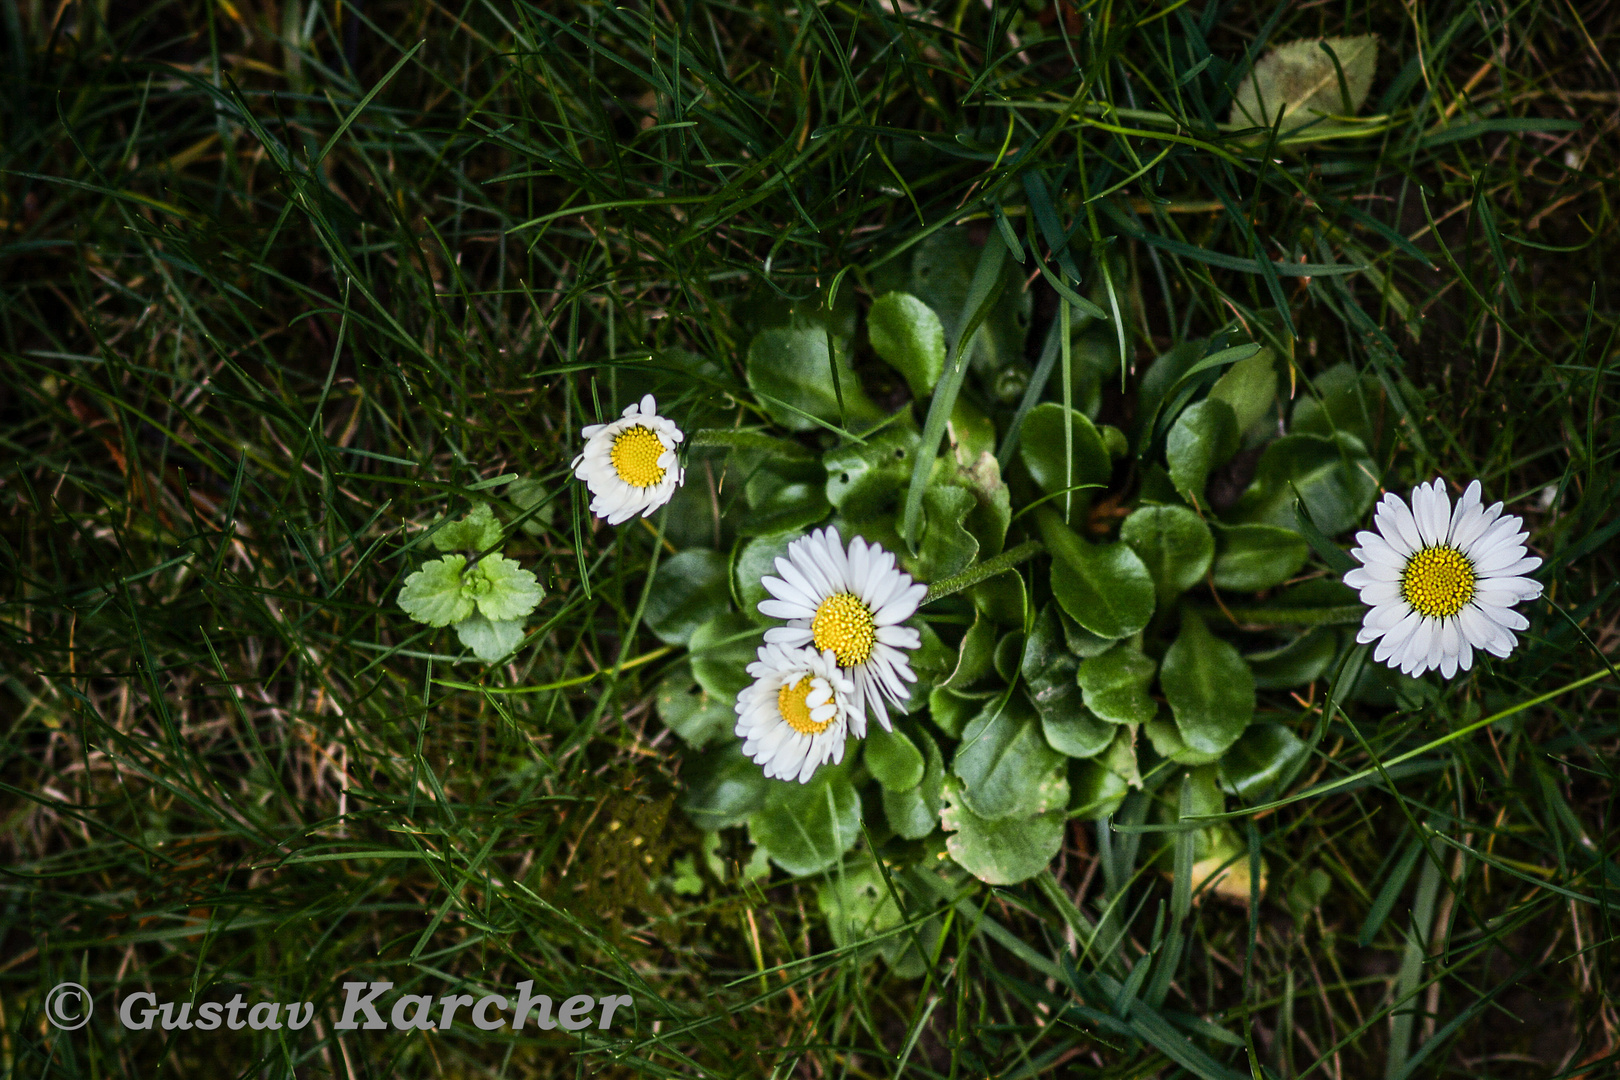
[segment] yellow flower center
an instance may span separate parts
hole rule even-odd
[[[865,663],[871,655],[875,641],[875,621],[873,615],[863,602],[853,594],[845,592],[832,595],[821,602],[813,616],[811,628],[815,647],[818,651],[832,649],[840,667],[849,667]]]
[[[619,433],[615,438],[610,454],[610,459],[619,477],[632,487],[643,488],[659,483],[665,475],[665,470],[658,463],[665,452],[664,444],[651,429],[638,424]]]
[[[807,699],[812,687],[812,678],[807,674],[794,684],[784,684],[778,692],[778,710],[784,721],[797,732],[807,735],[816,735],[826,731],[833,719],[818,723],[812,719]]]
[[[1409,558],[1402,573],[1401,592],[1407,603],[1420,614],[1433,618],[1446,618],[1454,615],[1474,597],[1476,585],[1476,576],[1472,562],[1461,552],[1454,547],[1437,545],[1422,549]]]

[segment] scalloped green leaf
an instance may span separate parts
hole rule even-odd
[[[978,539],[963,524],[979,504],[972,493],[963,488],[954,486],[936,486],[928,489],[923,496],[923,526],[919,550],[915,559],[906,559],[917,579],[924,582],[940,581],[961,572],[973,564],[979,549]]]
[[[942,786],[945,776],[943,758],[937,745],[927,732],[919,728],[912,735],[921,746],[925,757],[925,766],[921,781],[909,789],[895,792],[885,787],[882,792],[882,801],[885,817],[892,829],[904,839],[917,840],[927,836],[938,826]]]
[[[1070,696],[1058,707],[1039,709],[1042,735],[1053,749],[1067,757],[1081,759],[1095,757],[1108,749],[1118,728],[1095,717],[1078,700],[1078,692],[1072,688]]]
[[[910,652],[909,660],[913,673],[917,676],[916,681],[907,684],[910,696],[902,712],[909,714],[920,711],[927,706],[930,690],[945,678],[956,665],[959,659],[956,651],[945,645],[934,630],[925,622],[914,620],[911,624],[918,630],[921,641],[918,648]]]
[[[686,645],[697,627],[730,608],[727,559],[722,553],[702,548],[693,548],[664,559],[657,568],[643,614],[643,622],[662,642],[674,645]]]
[[[1258,797],[1307,752],[1306,744],[1284,725],[1269,722],[1252,724],[1222,756],[1219,763],[1219,779],[1222,788],[1243,798]]]
[[[1220,527],[1218,552],[1214,561],[1212,580],[1217,587],[1235,591],[1258,591],[1282,584],[1300,571],[1309,555],[1309,545],[1299,533],[1291,529],[1265,524],[1243,524]]]
[[[689,661],[683,661],[672,668],[660,681],[655,692],[655,705],[661,722],[694,749],[700,749],[719,739],[731,736],[737,719],[734,709],[735,698],[725,699],[709,693],[694,678]]]
[[[1145,725],[1143,730],[1148,737],[1156,753],[1177,763],[1192,766],[1204,765],[1219,760],[1220,752],[1204,753],[1190,749],[1183,740],[1173,719],[1160,716]]]
[[[474,599],[463,594],[463,569],[467,560],[462,555],[454,554],[431,560],[407,577],[397,599],[401,608],[414,620],[438,628],[466,619],[475,609]]]
[[[1151,720],[1157,713],[1157,704],[1148,692],[1157,667],[1154,661],[1132,645],[1121,643],[1107,652],[1081,663],[1077,673],[1077,681],[1082,693],[1085,706],[1100,719],[1113,724],[1141,724]]]
[[[961,743],[952,762],[952,774],[963,781],[962,800],[972,812],[988,821],[1039,813],[1034,804],[1041,779],[1059,766],[1062,757],[1048,744],[1040,728],[1035,710],[1016,694],[1003,704],[996,698],[963,729]]]
[[[1377,36],[1368,34],[1354,37],[1314,38],[1283,43],[1259,60],[1236,88],[1228,120],[1230,124],[1270,128],[1279,122],[1283,133],[1326,116],[1349,116],[1361,109],[1370,91],[1377,61]],[[1323,48],[1324,43],[1332,49],[1333,57]]]
[[[1204,506],[1204,492],[1210,472],[1227,461],[1238,448],[1239,432],[1235,415],[1230,405],[1223,401],[1207,398],[1190,406],[1176,420],[1166,437],[1166,454],[1169,476],[1176,490],[1190,502]]]
[[[878,297],[873,303],[867,317],[868,334],[874,352],[903,376],[915,398],[922,399],[931,393],[943,371],[946,355],[945,333],[939,318],[923,300],[907,292],[895,291]]]
[[[861,835],[861,799],[850,781],[853,758],[850,754],[842,765],[824,765],[804,784],[780,780],[770,781],[765,804],[748,818],[750,840],[766,850],[771,860],[792,875],[816,874],[830,866],[853,847]]]
[[[1103,638],[1118,639],[1141,631],[1150,621],[1155,607],[1155,587],[1151,576],[1139,557],[1124,543],[1097,545],[1082,540],[1052,512],[1043,506],[1036,512],[1041,532],[1052,558],[1051,581],[1054,596],[1065,612],[1086,630]]]
[[[1069,802],[1069,814],[1089,820],[1100,820],[1114,813],[1123,801],[1129,790],[1126,780],[1102,763],[1095,760],[1073,762],[1069,773],[1071,792]]]
[[[994,421],[967,397],[960,396],[955,400],[946,429],[947,439],[952,449],[951,456],[959,467],[968,467],[983,455],[988,453],[994,461],[997,434]]]
[[[1402,402],[1391,400],[1378,376],[1370,373],[1360,375],[1351,364],[1340,362],[1310,380],[1313,393],[1302,393],[1295,403],[1289,425],[1290,433],[1331,437],[1336,429],[1359,438],[1376,460],[1386,460],[1396,433]],[[1404,380],[1397,384],[1398,391],[1409,401],[1419,400],[1415,389]]]
[[[979,557],[984,560],[1002,552],[1011,517],[1010,492],[1003,481],[995,458],[987,452],[981,454],[969,465],[958,465],[954,478],[956,483],[973,494],[977,505],[964,520],[963,525],[979,542]]]
[[[1333,436],[1287,435],[1268,444],[1257,466],[1254,481],[1240,499],[1229,516],[1236,522],[1269,524],[1289,529],[1295,523],[1293,501],[1296,487],[1316,525],[1329,537],[1353,528],[1369,511],[1379,489],[1379,471],[1360,440],[1341,431]]]
[[[765,778],[761,767],[743,755],[741,739],[722,739],[715,748],[689,759],[681,774],[686,788],[679,804],[699,829],[713,831],[742,824],[765,803],[770,786],[785,783]]]
[[[1181,631],[1164,656],[1159,681],[1175,720],[1176,728],[1187,748],[1205,754],[1221,754],[1237,740],[1253,717],[1256,701],[1253,675],[1234,646],[1211,633],[1198,615],[1183,610]]]
[[[1215,543],[1208,525],[1194,512],[1180,505],[1140,506],[1126,519],[1121,528],[1120,537],[1140,558],[1152,576],[1161,606],[1200,582],[1208,571],[1214,557]]]
[[[834,944],[841,949],[856,947],[902,925],[906,919],[879,867],[868,857],[829,873],[817,887],[817,906],[827,922]],[[913,978],[927,970],[926,960],[917,952],[917,939],[926,942],[936,939],[939,933],[938,920],[930,920],[916,929],[916,939],[910,934],[890,935],[859,951],[860,956],[880,955],[898,976]]]
[[[753,537],[746,543],[738,554],[734,569],[735,589],[745,614],[762,624],[774,624],[778,621],[758,613],[758,604],[771,597],[762,583],[764,576],[780,576],[775,564],[775,558],[785,557],[788,546],[804,534],[796,530]]]
[[[999,679],[1004,683],[1011,683],[1019,666],[1023,653],[1025,634],[1020,630],[1015,629],[1007,632],[998,640],[993,656],[993,667]]]
[[[1021,575],[1015,572],[1003,572],[967,590],[966,594],[977,612],[1001,626],[1023,628],[1025,621],[1026,610],[1029,600]]]
[[[521,567],[516,561],[497,554],[489,554],[480,559],[474,567],[463,575],[464,590],[472,593],[479,612],[491,621],[522,620],[532,613],[544,595],[533,573]]]
[[[972,312],[968,311],[968,293],[982,250],[973,241],[966,226],[941,229],[912,247],[909,267],[896,259],[874,277],[873,291],[903,290],[923,300],[937,314],[947,341],[956,340]],[[968,358],[973,370],[984,375],[1021,362],[1032,303],[1031,294],[1020,288],[1015,264],[1008,258],[1001,273],[1005,286],[972,341]]]
[[[1257,689],[1287,689],[1304,685],[1324,675],[1332,663],[1339,647],[1336,632],[1327,628],[1313,628],[1280,648],[1249,654],[1245,657],[1254,676]]]
[[[863,760],[868,770],[887,791],[904,791],[914,787],[922,781],[925,770],[925,759],[923,754],[902,730],[885,731],[880,725],[872,724],[862,744]]]
[[[835,387],[828,331],[819,326],[796,323],[792,326],[767,328],[757,333],[749,343],[746,362],[747,385],[761,396],[761,404],[776,423],[792,431],[809,431],[820,427],[810,416],[836,426],[840,421],[839,399],[841,394],[844,423],[857,430],[879,422],[886,415],[869,399],[848,361],[847,349],[839,338],[834,337],[838,383]]]
[[[992,668],[995,642],[995,628],[991,621],[975,612],[974,621],[969,627],[958,647],[958,662],[947,678],[938,685],[942,688],[960,691],[967,689],[990,672]]]
[[[476,613],[453,625],[459,640],[481,660],[490,663],[503,659],[521,644],[524,635],[522,618],[503,620],[490,620],[480,613]]]
[[[1068,411],[1073,450],[1066,465],[1065,453],[1064,407],[1061,403],[1047,402],[1035,406],[1025,418],[1018,446],[1019,457],[1039,487],[1048,494],[1064,491],[1068,487],[1085,484],[1107,485],[1112,472],[1112,463],[1109,451],[1096,427],[1084,414],[1074,410]],[[1088,492],[1076,492],[1076,502],[1086,497]]]
[[[832,506],[847,520],[862,520],[893,509],[898,503],[902,488],[909,482],[920,436],[912,424],[895,424],[870,437],[862,444],[853,443],[827,451],[822,457],[827,473],[826,495]]]
[[[718,700],[735,702],[738,695],[751,681],[746,671],[747,665],[755,660],[763,638],[759,625],[739,613],[725,612],[704,623],[692,633],[688,645],[693,676],[704,690]]]
[[[953,860],[980,880],[993,885],[1010,885],[1026,880],[1043,871],[1061,847],[1066,817],[1063,807],[1068,797],[1067,779],[1061,770],[1055,770],[1041,781],[1031,798],[1033,805],[1058,808],[1030,816],[990,820],[973,813],[963,799],[961,783],[953,777],[947,777],[943,788],[940,821],[946,833],[946,848]]]
[[[460,520],[443,525],[430,537],[430,543],[441,552],[459,551],[477,553],[492,548],[501,542],[502,528],[488,503],[479,502],[473,505],[469,513]]]
[[[1040,717],[1042,734],[1052,748],[1069,757],[1084,758],[1103,752],[1113,737],[1115,728],[1095,717],[1084,707],[1075,674],[1079,661],[1067,648],[1060,618],[1054,605],[1048,604],[1037,618],[1024,648],[1020,671],[1025,690]]]
[[[959,738],[964,727],[983,705],[982,697],[970,697],[943,687],[935,687],[928,693],[929,713],[935,723],[944,733],[953,738]]]
[[[1235,363],[1211,386],[1208,398],[1223,401],[1233,409],[1236,430],[1240,435],[1247,432],[1269,413],[1273,412],[1277,389],[1277,355],[1268,347],[1262,347],[1258,353]]]
[[[1143,784],[1135,742],[1137,725],[1115,726],[1116,735],[1107,749],[1097,760],[1111,771],[1126,781],[1128,787],[1142,788]]]

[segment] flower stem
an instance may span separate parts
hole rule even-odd
[[[1232,607],[1226,611],[1214,608],[1193,607],[1194,612],[1212,620],[1222,620],[1228,616],[1239,625],[1270,626],[1314,626],[1347,625],[1361,622],[1367,610],[1362,604],[1318,607],[1256,607],[1252,608]]]
[[[922,603],[926,604],[972,587],[1045,551],[1044,545],[1039,541],[1031,540],[990,559],[969,568],[958,574],[931,585]]]
[[[795,442],[754,431],[733,429],[699,429],[690,433],[688,445],[695,447],[728,447],[741,450],[757,450],[769,452],[779,457],[797,460],[809,460],[816,457],[811,451]]]

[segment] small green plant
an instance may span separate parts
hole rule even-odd
[[[460,521],[439,523],[427,541],[446,555],[426,563],[408,577],[398,596],[399,605],[413,619],[432,627],[453,626],[461,643],[488,664],[508,656],[522,642],[524,621],[545,595],[534,574],[494,550],[503,540],[503,529],[488,505],[480,502]]]
[[[684,807],[702,829],[745,825],[755,849],[792,874],[860,871],[874,855],[894,866],[908,889],[932,889],[907,868],[937,868],[942,857],[985,884],[1014,885],[1045,872],[1074,818],[1170,829],[1186,839],[1141,853],[1166,869],[1185,859],[1190,883],[1248,902],[1268,873],[1229,824],[1180,822],[1224,814],[1229,797],[1255,803],[1297,776],[1322,738],[1322,724],[1299,720],[1288,695],[1325,679],[1346,700],[1430,701],[1438,691],[1413,660],[1401,674],[1367,663],[1369,609],[1340,578],[1356,562],[1331,539],[1365,522],[1384,478],[1407,467],[1393,428],[1423,400],[1416,388],[1334,367],[1303,388],[1285,317],[1276,310],[1169,349],[1133,375],[1136,415],[1124,428],[1098,423],[1104,381],[1122,379],[1117,341],[1099,302],[1078,296],[1072,280],[1034,366],[1024,361],[1029,302],[1009,259],[1030,254],[994,230],[980,248],[961,230],[944,230],[918,244],[911,259],[869,279],[864,337],[856,311],[819,295],[756,315],[745,369],[766,429],[694,432],[693,451],[746,478],[730,553],[691,545],[660,566],[645,613],[651,630],[690,653],[662,682],[659,715],[698,754]],[[916,404],[886,417],[873,403],[883,364],[902,379]],[[1486,522],[1476,483],[1459,509],[1475,532]],[[1441,487],[1422,488],[1424,529],[1441,513]],[[1513,598],[1532,598],[1540,588],[1522,579]],[[864,829],[875,850],[852,856]],[[1376,603],[1394,585],[1368,585]],[[853,363],[864,348],[879,365]],[[1442,673],[1457,673],[1456,647]]]

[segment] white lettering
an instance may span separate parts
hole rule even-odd
[[[586,1015],[595,1005],[594,997],[587,995],[575,995],[564,1001],[559,1012],[559,1021],[562,1027],[568,1030],[581,1030],[590,1026],[590,1019]]]
[[[621,1006],[633,1008],[633,1000],[630,995],[619,995],[602,998],[599,1003],[603,1011],[598,1026],[600,1030],[608,1028],[612,1020],[613,1015],[617,1008]]]
[[[189,1030],[193,1027],[189,1018],[191,1003],[180,1004],[177,1018],[171,1017],[171,1011],[176,1006],[171,1002],[166,1002],[159,1006],[162,1016],[162,1026],[164,1030]]]
[[[504,996],[496,995],[488,995],[478,1001],[474,1008],[473,1019],[476,1026],[483,1030],[494,1030],[504,1026],[504,1020],[497,1018],[492,1021],[487,1017],[487,1010],[491,1003],[496,1003],[497,1010],[505,1010],[508,1006],[508,1000]]]
[[[346,992],[344,1010],[339,1021],[334,1025],[336,1029],[352,1030],[361,1026],[355,1021],[356,1012],[363,1012],[366,1017],[364,1027],[369,1030],[387,1029],[388,1025],[377,1013],[373,1004],[382,994],[393,987],[393,982],[374,982],[369,984],[370,992],[363,998],[359,997],[360,991],[367,988],[368,984],[361,982],[345,982],[342,987]]]
[[[250,1009],[248,1017],[248,1025],[255,1030],[280,1030],[282,1025],[278,1017],[281,1006],[277,1003],[271,1002],[261,1002],[256,1004]],[[261,1010],[265,1010],[265,1015],[261,1016]]]
[[[512,1009],[511,1029],[520,1031],[532,1014],[539,1029],[579,1031],[592,1027],[592,1012],[600,1005],[599,1029],[609,1029],[621,1009],[634,1009],[634,1000],[629,994],[609,995],[599,1000],[588,994],[571,995],[555,1007],[551,996],[534,993],[534,980],[517,983],[515,1001],[496,993],[477,998],[469,994],[448,994],[438,999],[438,1023],[433,1022],[434,997],[407,993],[392,1004],[387,1022],[379,1012],[382,996],[396,985],[391,982],[344,982],[344,1008],[335,1028],[343,1030],[449,1030],[458,1016],[471,1012],[472,1022],[484,1032],[507,1027],[504,1011]],[[123,1027],[133,1030],[153,1030],[160,1016],[163,1031],[216,1030],[223,1026],[233,1030],[302,1030],[314,1018],[314,1003],[257,1002],[250,1007],[239,992],[226,1003],[159,1003],[154,993],[144,991],[124,996],[117,1011]]]
[[[422,995],[403,995],[395,1004],[391,1012],[391,1020],[395,1030],[406,1030],[412,1028],[420,1030],[433,1030],[433,1024],[429,1015],[434,1001],[430,997]],[[415,1004],[415,1016],[409,1018],[405,1015],[407,1007]]]
[[[440,1030],[447,1030],[452,1026],[454,1014],[460,1006],[472,1006],[476,1000],[470,995],[447,995],[441,999],[442,1010],[439,1025]]]
[[[552,999],[547,995],[532,996],[533,980],[526,980],[516,985],[520,995],[515,1006],[515,1014],[512,1024],[513,1030],[521,1030],[531,1008],[535,1008],[538,1026],[545,1030],[555,1029],[557,1024],[551,1017]]]
[[[137,1001],[144,998],[149,1003],[155,1005],[156,1001],[155,994],[148,992],[138,992],[124,998],[119,1011],[120,1020],[125,1029],[150,1030],[159,1011],[153,1007],[143,1010],[143,1022],[137,1023],[133,1017],[134,1006]]]

